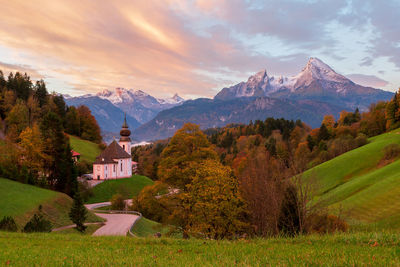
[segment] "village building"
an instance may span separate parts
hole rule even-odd
[[[126,115],[120,133],[120,139],[118,143],[115,139],[111,144],[109,144],[106,148],[96,159],[93,165],[93,179],[101,180],[112,179],[127,178],[132,176],[132,167],[130,130],[126,122]]]

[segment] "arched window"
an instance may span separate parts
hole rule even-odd
[[[123,170],[123,164],[121,159],[121,173]]]
[[[123,149],[125,150],[125,145],[123,145]]]

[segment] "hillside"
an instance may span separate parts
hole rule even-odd
[[[224,241],[193,239],[186,240],[178,239],[169,239],[113,237],[102,237],[84,236],[77,234],[28,234],[0,232],[0,263],[10,264],[14,266],[30,266],[34,265],[45,266],[123,266],[127,265],[146,266],[308,266],[400,266],[399,249],[399,234],[379,233],[345,234],[304,236],[292,238],[282,238]]]
[[[163,139],[171,136],[186,123],[190,122],[198,124],[203,129],[218,127],[222,127],[231,123],[243,123],[247,124],[252,120],[264,120],[268,117],[283,118],[291,120],[296,120],[300,119],[310,125],[315,127],[319,126],[325,114],[339,114],[342,108],[334,105],[320,102],[303,100],[298,101],[265,97],[242,97],[224,101],[220,100],[202,99],[190,100],[179,106],[160,112],[154,119],[134,130],[133,133],[134,138],[147,141],[152,140]]]
[[[93,189],[93,196],[86,203],[94,203],[110,201],[110,200],[113,195],[118,193],[123,195],[127,199],[131,198],[139,193],[145,186],[153,184],[152,180],[145,176],[138,175],[134,175],[130,178],[110,180],[105,181],[97,185]]]
[[[93,163],[98,155],[100,154],[101,150],[98,145],[92,142],[85,140],[81,139],[81,138],[70,135],[69,136],[70,140],[70,144],[73,150],[74,150],[81,154],[81,160],[85,160],[89,163]]]
[[[30,185],[20,183],[6,179],[0,178],[0,219],[4,216],[12,216],[15,220],[20,228],[24,226],[26,223],[37,210],[39,205],[42,205],[44,214],[52,223],[54,227],[58,227],[72,224],[68,215],[73,200],[68,196],[62,193],[41,188]],[[102,220],[90,212],[89,211],[88,222],[100,221]]]
[[[364,146],[346,153],[309,170],[304,175],[309,179],[316,180],[319,189],[317,193],[319,200],[323,201],[325,205],[335,213],[339,213],[352,225],[356,226],[386,228],[399,228],[400,213],[400,161],[398,160],[390,164],[383,166],[379,163],[383,155],[383,148],[390,144],[400,144],[400,128],[391,132],[380,135],[370,139],[370,143]]]

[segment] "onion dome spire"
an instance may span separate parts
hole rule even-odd
[[[121,135],[120,141],[130,141],[130,137],[129,137],[131,134],[131,130],[130,132],[129,127],[126,121],[126,112],[124,115],[124,121],[122,127],[122,129],[120,131],[120,137]]]

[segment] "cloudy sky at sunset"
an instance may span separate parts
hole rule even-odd
[[[248,1],[244,0],[150,0],[140,1],[116,0],[110,1],[78,0],[0,0],[0,69],[6,73],[17,70],[27,72],[34,79],[43,78],[51,91],[76,95],[120,87],[139,89],[158,97],[169,96],[176,92],[187,98],[214,96],[222,87],[239,82],[261,69],[266,69],[269,75],[293,75],[299,72],[311,56],[318,57],[338,72],[362,84],[393,91],[400,86],[400,1],[336,0],[329,1],[293,0]]]

